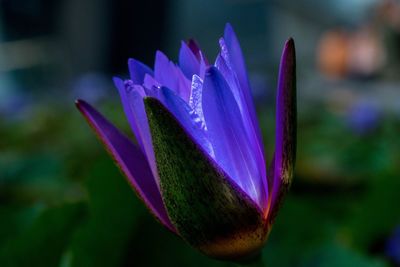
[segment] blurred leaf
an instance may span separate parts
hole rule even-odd
[[[69,266],[96,267],[107,266],[122,266],[129,249],[128,245],[138,221],[145,210],[143,206],[136,197],[133,191],[114,165],[111,159],[103,152],[101,157],[96,159],[95,163],[91,164],[88,170],[86,185],[89,197],[89,210],[90,214],[87,220],[77,232],[68,250],[64,265]]]
[[[379,242],[388,234],[393,230],[396,225],[400,224],[400,214],[396,208],[396,203],[400,203],[400,196],[399,192],[400,184],[400,180],[396,174],[396,176],[386,175],[374,177],[371,181],[368,192],[357,204],[354,208],[353,216],[349,219],[344,228],[347,235],[352,236],[353,244],[364,250],[374,246],[373,242]]]
[[[357,253],[337,244],[329,244],[323,246],[319,248],[306,260],[299,266],[310,267],[368,267],[383,267],[387,266],[383,261],[376,259],[371,259]]]
[[[352,201],[351,197],[345,195],[338,197],[337,194],[326,194],[315,192],[309,195],[299,194],[292,190],[287,197],[279,213],[263,252],[266,263],[270,266],[294,266],[300,262],[306,254],[312,251],[322,243],[334,240],[338,238],[337,233],[339,229],[339,225],[346,219],[349,214]],[[296,178],[292,189],[296,188]]]
[[[231,263],[214,260],[200,253],[183,240],[169,232],[152,218],[148,216],[136,227],[134,235],[132,238],[129,246],[130,248],[128,260],[124,266],[146,267],[153,266],[173,267],[180,266],[216,267],[231,266]]]
[[[52,267],[57,266],[64,249],[67,245],[73,231],[76,225],[80,220],[83,214],[84,206],[81,204],[66,204],[58,207],[50,208],[43,213],[30,228],[2,246],[0,253],[0,266],[5,267],[22,267],[26,266],[33,267],[37,266],[40,267]]]
[[[0,247],[5,242],[11,238],[13,238],[19,233],[25,230],[32,225],[33,222],[37,219],[44,207],[38,204],[28,207],[21,207],[14,205],[9,205],[0,206]]]

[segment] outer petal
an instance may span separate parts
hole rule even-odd
[[[116,162],[119,167],[128,179],[128,180],[138,195],[158,220],[171,231],[176,232],[174,227],[171,223],[167,214],[159,191],[146,160],[142,153],[132,142],[90,105],[84,101],[80,100],[77,100],[76,104],[78,108],[95,132]]]
[[[289,39],[285,45],[281,59],[278,83],[276,121],[276,137],[274,158],[269,171],[273,180],[269,182],[272,184],[271,201],[271,208],[269,220],[273,220],[282,198],[288,189],[293,175],[296,151],[296,130],[297,126],[296,103],[296,73],[295,48],[293,39]]]
[[[253,254],[258,251],[265,241],[269,229],[262,217],[262,213],[246,194],[232,183],[226,175],[202,150],[185,130],[175,117],[163,106],[159,100],[152,98],[146,98],[145,102],[158,168],[163,199],[172,222],[181,236],[193,246],[210,256],[227,259],[236,259]]]
[[[221,166],[234,180],[261,208],[265,208],[268,193],[265,189],[261,169],[265,165],[259,166],[256,161],[255,154],[251,147],[250,142],[243,126],[243,122],[237,105],[234,97],[228,85],[223,77],[215,67],[211,67],[207,70],[203,88],[203,98],[202,102],[205,121],[207,126],[207,132],[210,140],[213,146],[216,160]]]
[[[131,78],[132,81],[136,84],[142,85],[143,83],[144,78],[145,74],[152,75],[153,75],[153,71],[146,65],[134,59],[129,59],[128,62],[129,70]]]

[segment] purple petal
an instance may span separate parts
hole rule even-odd
[[[195,40],[191,39],[189,39],[187,43],[188,48],[190,49],[197,59],[199,62],[201,59],[201,51],[199,47],[199,46]]]
[[[225,28],[223,41],[226,47],[221,47],[222,52],[226,51],[227,57],[226,59],[228,64],[233,70],[236,74],[238,81],[240,87],[243,94],[244,101],[246,104],[247,109],[249,113],[249,118],[254,130],[261,148],[263,148],[262,141],[261,132],[257,122],[256,111],[253,102],[245,64],[244,59],[240,45],[237,37],[231,25],[228,23]],[[261,149],[261,150],[263,154],[263,149]]]
[[[264,155],[263,144],[259,142],[256,130],[253,125],[251,115],[246,103],[244,93],[239,84],[236,74],[228,64],[225,59],[222,55],[223,50],[217,57],[215,65],[221,73],[225,79],[229,86],[238,106],[241,115],[243,120],[244,128],[248,137],[250,145],[254,154],[255,159],[260,169],[265,191],[268,191],[267,176],[266,172]],[[223,49],[226,48],[224,43],[222,42]],[[227,57],[226,53],[224,57]]]
[[[265,189],[262,177],[262,172],[256,160],[247,135],[244,128],[242,119],[235,99],[228,85],[216,67],[210,67],[206,72],[203,88],[203,111],[207,127],[207,133],[214,150],[216,160],[220,165],[229,175],[261,208],[265,208],[268,193]]]
[[[114,83],[118,90],[120,95],[121,101],[123,105],[124,112],[126,115],[129,123],[135,136],[138,143],[143,152],[144,152],[144,145],[140,134],[139,127],[139,126],[131,110],[129,102],[127,95],[127,92],[125,84],[123,80],[117,77],[113,78]]]
[[[191,80],[193,75],[197,73],[198,76],[200,67],[200,62],[193,53],[186,43],[182,41],[181,46],[179,53],[179,65],[182,71],[185,75],[187,78]]]
[[[141,140],[143,147],[142,151],[146,156],[154,177],[155,177],[157,185],[158,183],[158,174],[155,159],[154,153],[152,145],[150,131],[143,101],[144,96],[135,91],[131,91],[127,92],[127,95],[130,111],[138,129],[138,133],[136,134],[136,138]]]
[[[154,71],[154,78],[162,85],[169,88],[174,91],[185,100],[188,101],[190,94],[190,82],[185,76],[182,72],[179,67],[178,67],[165,56],[161,51],[157,51],[156,56]]]
[[[271,219],[273,219],[282,197],[289,187],[293,174],[296,150],[296,129],[297,125],[296,112],[296,77],[295,48],[293,39],[289,39],[285,45],[281,60],[278,83],[276,121],[276,137],[274,159],[271,168],[269,172],[273,174],[271,197]]]
[[[128,179],[128,180],[138,195],[158,220],[171,231],[176,233],[176,231],[169,219],[162,201],[160,193],[153,177],[151,171],[145,158],[141,152],[132,142],[90,105],[84,101],[80,100],[76,100],[76,105],[89,124],[94,130],[100,139],[116,162],[119,167]]]
[[[134,59],[129,59],[128,62],[129,69],[131,80],[136,84],[142,85],[144,80],[145,74],[151,75],[152,76],[153,75],[153,71],[146,65]]]
[[[146,74],[144,78],[143,85],[145,88],[150,89],[154,87],[161,87],[161,84],[153,78],[153,76]]]
[[[209,64],[207,59],[203,53],[202,52],[199,46],[195,40],[191,39],[189,39],[187,43],[188,46],[192,52],[196,57],[198,61],[204,63],[205,66],[208,66]]]
[[[152,146],[150,132],[144,108],[143,99],[146,94],[142,86],[138,85],[134,85],[132,81],[128,80],[124,82],[120,79],[114,76],[114,82],[117,87],[119,91],[124,111],[128,119],[130,125],[138,143],[142,151],[147,158],[154,177],[158,177],[154,154]],[[156,181],[158,184],[158,179]]]

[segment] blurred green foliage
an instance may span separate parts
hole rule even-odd
[[[227,263],[206,258],[163,228],[155,221],[136,197],[130,187],[77,111],[63,107],[42,106],[31,112],[29,117],[15,121],[0,120],[0,266],[64,267],[93,266],[231,266]],[[396,208],[396,203],[400,203],[400,180],[397,176],[400,172],[400,145],[398,138],[400,123],[396,118],[383,117],[375,130],[366,134],[356,134],[347,127],[342,116],[323,107],[315,107],[299,115],[298,160],[293,186],[279,214],[263,253],[267,266],[312,266],[319,267],[342,266],[391,266],[384,254],[384,242],[396,226],[400,224],[400,214]],[[267,154],[272,155],[274,130],[272,110],[259,110],[260,119],[265,137]],[[128,127],[119,105],[103,104],[101,110],[128,133]]]

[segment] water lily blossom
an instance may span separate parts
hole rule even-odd
[[[137,142],[133,142],[116,128],[96,110],[83,100],[77,100],[77,106],[125,175],[135,191],[155,217],[168,229],[205,254],[220,259],[236,260],[248,257],[258,252],[265,242],[281,201],[292,179],[296,146],[296,108],[295,53],[294,42],[290,38],[285,44],[281,60],[277,87],[275,151],[272,161],[267,168],[261,133],[257,120],[244,60],[238,40],[231,26],[227,24],[223,37],[219,39],[220,51],[214,64],[210,63],[194,41],[182,42],[179,54],[179,64],[172,63],[160,50],[156,54],[154,70],[134,59],[129,60],[130,80],[115,78],[114,82],[119,91],[125,113]]]

